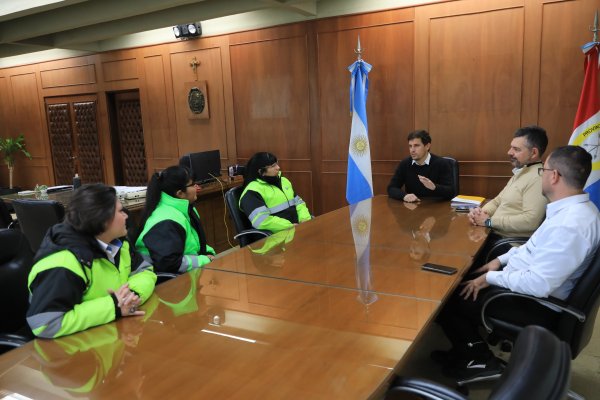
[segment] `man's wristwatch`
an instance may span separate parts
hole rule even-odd
[[[490,228],[492,228],[491,218],[487,218],[484,223],[485,227]]]

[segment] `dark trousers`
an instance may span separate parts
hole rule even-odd
[[[437,321],[441,326],[445,334],[451,342],[454,350],[459,357],[465,360],[475,359],[480,360],[487,360],[492,354],[479,331],[481,324],[481,309],[483,305],[482,299],[489,288],[481,290],[476,301],[463,299],[459,294],[462,287],[461,285],[451,296],[438,316]],[[505,297],[496,300],[489,305],[486,310],[487,315],[524,327],[528,325],[538,325],[553,330],[557,323],[559,313],[533,301],[520,298],[513,298]]]

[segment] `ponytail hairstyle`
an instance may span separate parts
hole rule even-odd
[[[272,165],[277,162],[277,157],[271,153],[267,152],[258,152],[251,157],[248,161],[246,167],[244,175],[244,187],[246,187],[249,183],[262,177],[268,166]]]
[[[139,224],[137,229],[130,239],[132,244],[135,245],[137,239],[143,230],[146,222],[158,205],[163,192],[172,197],[177,197],[176,194],[179,190],[185,192],[187,188],[188,182],[192,179],[192,175],[187,167],[181,166],[170,166],[164,170],[154,173],[149,180],[146,193],[146,198],[145,207]]]

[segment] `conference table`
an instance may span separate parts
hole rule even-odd
[[[487,235],[487,228],[470,226],[467,217],[453,211],[448,202],[425,202],[411,206],[380,195],[368,201],[358,217],[347,207],[326,214],[216,259],[203,269],[190,272],[157,286],[154,294],[142,307],[147,315],[127,318],[55,340],[35,340],[0,357],[0,394],[24,396],[31,399],[86,398],[310,399],[363,399],[380,397],[440,308],[466,272]],[[453,276],[420,270],[423,262],[444,264],[458,269]]]

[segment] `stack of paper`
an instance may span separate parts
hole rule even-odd
[[[131,187],[133,186],[115,186],[116,191],[118,196],[121,200],[128,200],[140,198],[146,198],[146,186]]]
[[[451,207],[464,208],[471,208],[478,207],[482,204],[485,199],[484,197],[476,196],[458,195],[451,200]]]

